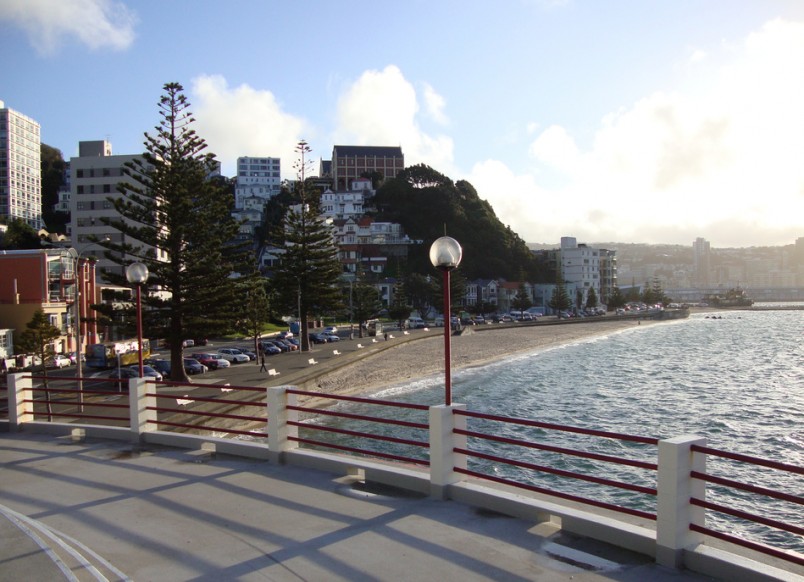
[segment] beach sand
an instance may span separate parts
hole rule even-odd
[[[452,336],[451,349],[451,368],[453,372],[463,368],[479,366],[519,354],[536,352],[541,350],[623,331],[641,325],[649,325],[657,323],[649,320],[638,322],[631,319],[607,318],[585,322],[500,328],[489,325],[481,328],[470,327],[463,334]],[[327,372],[316,379],[317,391],[349,395],[376,391],[382,388],[444,373],[444,336],[437,334],[425,338],[398,344],[378,353],[358,360],[344,367]]]

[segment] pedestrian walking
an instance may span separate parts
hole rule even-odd
[[[267,369],[265,363],[265,357],[263,353],[261,356],[261,363],[260,372],[264,372],[263,371],[267,372]]]

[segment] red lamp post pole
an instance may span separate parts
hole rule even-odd
[[[137,284],[136,300],[137,318],[138,349],[138,354],[139,376],[140,378],[144,377],[143,352],[142,349],[142,321],[141,298],[141,284]]]
[[[444,285],[444,343],[445,365],[445,405],[450,406],[452,401],[451,386],[451,328],[450,283],[450,272],[447,268],[443,270],[444,275],[443,279]]]

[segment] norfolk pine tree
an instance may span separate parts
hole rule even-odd
[[[122,266],[122,273],[115,270],[103,273],[108,282],[126,287],[125,266],[138,261],[145,263],[150,273],[148,285],[157,287],[160,293],[143,293],[143,323],[147,336],[165,338],[171,349],[171,379],[179,381],[188,380],[183,365],[182,340],[190,338],[202,338],[228,332],[237,319],[242,288],[248,286],[249,277],[232,278],[234,273],[253,273],[253,266],[247,264],[252,255],[243,247],[234,243],[240,224],[230,215],[235,202],[219,182],[207,179],[218,169],[214,154],[204,152],[207,144],[192,129],[193,119],[182,86],[177,83],[165,84],[159,107],[162,119],[154,135],[145,134],[145,152],[123,171],[134,183],[121,182],[118,186],[121,197],[110,199],[119,217],[101,217],[102,222],[117,229],[122,235],[102,244],[106,249],[105,257]]]
[[[343,305],[339,283],[342,270],[330,228],[319,215],[317,206],[305,190],[305,154],[312,150],[302,140],[296,148],[300,155],[300,177],[295,186],[301,203],[286,212],[281,229],[274,235],[284,242],[284,253],[279,265],[275,268],[272,283],[280,304],[291,313],[299,312],[301,343],[301,351],[310,350],[308,322],[310,316],[336,310]]]

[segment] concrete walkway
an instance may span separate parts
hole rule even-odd
[[[608,546],[566,536],[548,524],[538,524],[473,509],[455,502],[424,498],[393,489],[369,490],[348,478],[306,469],[201,453],[149,447],[137,450],[129,444],[106,441],[74,442],[68,438],[26,433],[1,433],[0,438],[0,581],[111,580],[264,580],[281,581],[440,580],[646,581],[703,580],[707,578],[659,567],[644,558]]]

